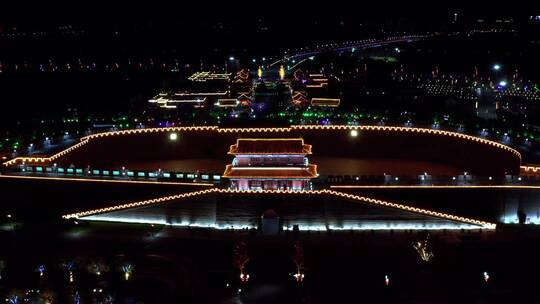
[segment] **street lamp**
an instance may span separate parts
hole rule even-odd
[[[500,70],[501,66],[498,64],[494,64],[493,67],[494,70],[496,71]]]

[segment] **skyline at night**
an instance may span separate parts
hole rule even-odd
[[[259,3],[256,14],[243,5],[206,9],[144,11],[94,7],[74,13],[49,8],[39,14],[17,13],[0,19],[0,195],[0,300],[10,304],[37,303],[365,303],[537,303],[536,282],[540,213],[540,12],[452,10],[413,11],[351,10],[338,3],[304,6],[304,10]]]

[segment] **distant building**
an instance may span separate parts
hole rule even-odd
[[[318,107],[338,107],[340,104],[340,99],[332,98],[312,98],[311,101],[311,106]]]
[[[235,108],[239,106],[240,103],[241,102],[236,99],[232,98],[234,99],[218,99],[217,103],[215,105],[220,108]]]
[[[249,92],[240,92],[238,97],[236,99],[240,102],[241,106],[250,106],[252,99]]]
[[[307,97],[307,93],[303,91],[294,91],[292,95],[292,103],[295,105],[305,105],[309,103],[309,101]]]
[[[328,86],[328,78],[327,78],[322,74],[309,74],[309,78],[306,83],[305,86],[307,88],[327,88]]]
[[[216,100],[217,98],[224,97],[228,96],[229,92],[227,91],[219,92],[215,92],[164,92],[160,93],[151,99],[150,98],[149,103],[155,104],[158,108],[171,109],[176,109],[184,107],[201,108],[205,108],[208,102],[208,99]]]
[[[291,87],[287,81],[266,81],[260,80],[253,83],[253,101],[252,106],[258,111],[263,111],[271,109],[282,109],[286,107],[290,104],[291,100]]]
[[[197,72],[192,75],[188,78],[188,80],[196,82],[218,81],[229,81],[231,77],[232,73],[216,73],[205,71],[201,71],[203,72]]]

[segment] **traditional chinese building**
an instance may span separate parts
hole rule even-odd
[[[237,143],[231,146],[228,154],[235,155],[232,164],[226,166],[223,177],[231,179],[231,188],[242,190],[267,190],[271,189],[292,190],[305,190],[310,189],[311,179],[318,177],[316,164],[309,164],[307,155],[312,154],[311,149],[311,145],[304,144],[303,138],[283,138],[261,139],[242,138],[237,140]]]

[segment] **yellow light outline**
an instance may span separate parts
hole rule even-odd
[[[228,153],[226,154],[237,155],[271,155],[275,154],[280,155],[305,155],[312,154],[311,149],[312,149],[312,145],[305,144],[303,138],[238,138],[236,144],[231,145]],[[240,153],[236,152],[238,148],[240,141],[297,141],[300,140],[304,150],[302,153],[282,152],[268,152]]]
[[[115,183],[122,183],[145,184],[149,184],[172,185],[178,185],[201,186],[216,186],[211,183],[197,183],[175,182],[147,181],[131,180],[124,180],[104,179],[100,179],[86,178],[82,177],[80,178],[60,177],[38,176],[29,176],[7,175],[0,175],[0,178],[9,179],[26,179],[49,180],[67,181],[88,182],[92,182]]]
[[[309,164],[308,167],[290,167],[292,168],[284,167],[277,167],[273,168],[265,167],[234,167],[228,163],[222,177],[232,179],[246,179],[253,178],[258,179],[256,178],[273,179],[288,179],[292,178],[301,179],[310,179],[318,177],[317,169],[317,165],[313,164]],[[302,171],[306,171],[312,175],[310,176],[260,176],[262,175],[256,176],[236,176],[232,174],[234,170],[240,171],[245,170],[261,170],[263,171],[268,169],[275,170],[281,170],[285,171],[289,170]]]
[[[490,229],[495,229],[497,224],[464,217],[409,206],[357,195],[330,190],[326,189],[322,190],[305,190],[301,191],[283,190],[240,190],[212,188],[213,189],[202,190],[151,199],[108,207],[96,209],[75,213],[63,215],[62,218],[67,219],[78,218],[98,214],[157,204],[173,200],[198,196],[213,193],[238,194],[280,194],[303,195],[331,195],[377,206],[388,207],[421,214],[480,226],[479,228]]]
[[[325,106],[330,107],[338,107],[340,104],[340,99],[330,98],[318,98],[316,97],[311,99],[311,104],[312,106],[323,107]],[[331,103],[324,103],[326,102],[333,102]]]
[[[522,158],[520,153],[516,150],[508,146],[489,140],[469,135],[449,131],[437,130],[426,128],[387,126],[380,126],[366,125],[360,126],[338,125],[323,126],[317,125],[293,125],[289,127],[259,128],[220,128],[216,126],[169,127],[155,128],[133,129],[98,133],[82,137],[80,142],[72,146],[49,157],[18,157],[2,163],[5,166],[13,165],[19,162],[50,162],[86,144],[91,140],[103,137],[139,134],[149,133],[168,132],[201,131],[216,131],[219,133],[271,133],[288,132],[300,130],[348,130],[371,131],[401,132],[408,133],[421,133],[453,137],[470,141],[484,144],[495,147],[514,154],[518,157],[521,163]]]
[[[475,189],[540,189],[540,186],[516,185],[331,185],[330,188],[333,189],[391,189],[449,189],[468,189],[466,188]]]
[[[524,171],[526,173],[530,173],[531,170],[532,172],[533,173],[540,173],[540,166],[520,166],[520,169]]]

